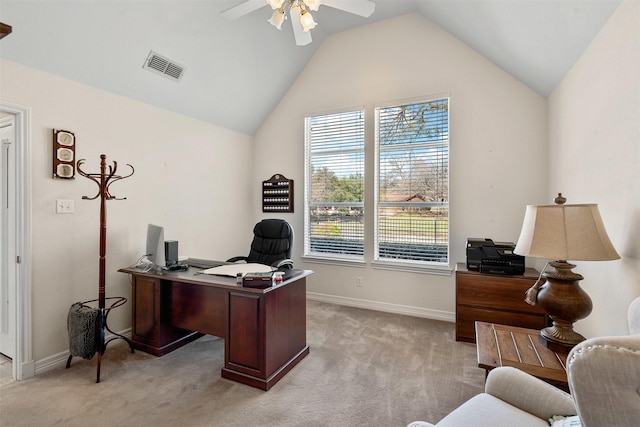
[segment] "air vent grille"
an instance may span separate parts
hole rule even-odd
[[[164,72],[168,75],[174,78],[179,80],[184,70],[183,68],[177,65],[172,63],[168,63]]]
[[[152,51],[151,50],[144,64],[143,68],[166,77],[175,81],[179,81],[185,72],[184,67],[167,58],[160,55]]]

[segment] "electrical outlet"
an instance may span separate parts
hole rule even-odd
[[[361,276],[358,276],[357,279],[357,287],[363,287],[363,280]]]
[[[70,214],[74,213],[74,201],[72,200],[58,199],[56,201],[56,213],[59,214]]]

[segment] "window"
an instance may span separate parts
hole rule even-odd
[[[375,109],[375,144],[370,145],[370,154],[375,160],[375,176],[365,176],[364,160],[365,156],[364,109],[309,116],[305,118],[305,202],[304,255],[312,258],[364,262],[365,245],[372,250],[375,263],[380,267],[404,268],[425,270],[425,265],[435,267],[434,271],[449,265],[449,101],[446,96],[435,99],[382,106]],[[369,181],[375,189],[372,205],[374,213],[365,220],[372,222],[374,233],[365,236],[364,181]]]
[[[449,98],[386,107],[375,108],[376,165],[377,176],[375,200],[376,207],[374,260],[385,261],[422,262],[438,264],[448,264],[449,223],[448,219],[449,127]]]
[[[364,257],[364,110],[358,110],[306,117],[305,122],[305,144],[306,148],[305,169],[305,255],[360,260]]]

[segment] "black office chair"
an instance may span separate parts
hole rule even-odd
[[[284,268],[293,269],[293,261],[290,259],[292,251],[294,238],[294,232],[292,227],[287,221],[280,219],[264,219],[255,225],[253,230],[254,236],[248,256],[238,256],[228,259],[227,262],[232,262],[245,261],[248,263],[258,263],[272,266],[279,269]]]

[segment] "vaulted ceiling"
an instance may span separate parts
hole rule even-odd
[[[364,18],[323,6],[314,15],[318,26],[312,30],[313,42],[305,47],[296,46],[289,21],[280,32],[266,22],[272,11],[266,6],[231,22],[222,18],[219,13],[245,0],[154,0],[140,1],[118,0],[0,0],[0,21],[13,27],[13,32],[0,41],[0,57],[204,121],[252,135],[256,132],[325,39],[333,34],[407,13],[418,13],[439,25],[534,90],[544,96],[549,95],[616,9],[621,0],[374,0],[377,9],[370,18]],[[182,80],[176,82],[141,69],[151,50],[186,68]]]

